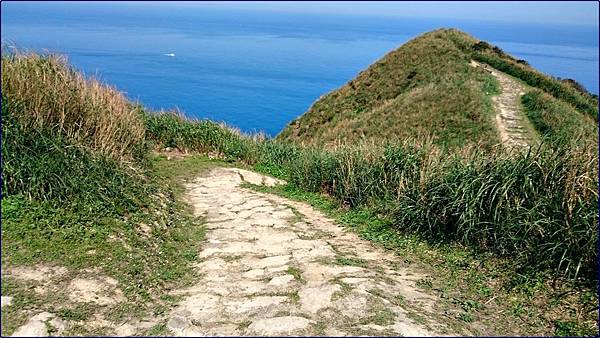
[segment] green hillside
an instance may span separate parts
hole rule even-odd
[[[598,239],[598,146],[597,99],[572,82],[549,78],[494,47],[454,30],[441,30],[421,36],[388,55],[347,85],[325,96],[274,140],[247,134],[208,120],[191,120],[180,114],[147,111],[112,87],[81,75],[59,56],[18,53],[2,55],[2,296],[14,297],[13,304],[2,308],[2,334],[8,336],[40,310],[54,313],[74,324],[64,335],[113,335],[112,328],[86,325],[100,316],[117,324],[149,318],[163,318],[181,301],[172,291],[186,287],[198,279],[199,250],[206,246],[203,233],[212,231],[203,217],[195,217],[184,193],[187,182],[211,168],[234,166],[266,173],[285,180],[288,184],[276,188],[253,187],[311,204],[357,234],[397,255],[396,265],[422,268],[430,276],[415,280],[418,287],[437,296],[440,319],[452,324],[459,333],[479,332],[483,335],[592,335],[597,333]],[[469,65],[474,58],[520,80],[528,90],[518,103],[542,143],[530,152],[486,151],[498,142],[492,98],[501,87],[487,71]],[[90,274],[104,275],[118,281],[123,291],[124,302],[103,306],[68,301],[69,280]],[[59,281],[44,284],[61,287],[39,294],[33,284],[5,275],[5,271],[40,267],[63,267],[69,272]],[[138,335],[168,335],[165,323],[159,323]],[[361,264],[361,253],[356,249],[356,262],[340,261],[340,265]],[[343,141],[349,142],[336,147],[321,147]],[[463,147],[468,142],[486,147]]]
[[[484,70],[469,66],[470,60],[477,60],[488,64],[522,81],[528,86],[539,88],[584,114],[593,117],[597,115],[597,98],[585,92],[573,81],[560,81],[544,75],[529,67],[525,61],[515,59],[497,48],[454,29],[441,29],[421,35],[389,53],[345,85],[321,97],[304,115],[293,121],[278,135],[277,139],[312,145],[331,145],[364,141],[377,143],[406,138],[419,138],[430,137],[437,145],[462,146],[468,143],[478,143],[488,146],[498,143],[499,139],[493,120],[493,108],[490,97],[500,90],[494,78]]]

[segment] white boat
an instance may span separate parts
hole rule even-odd
[[[164,56],[175,57],[175,53],[168,53],[163,55],[166,55]]]

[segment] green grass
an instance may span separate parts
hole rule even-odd
[[[561,147],[565,144],[575,142],[577,146],[585,147],[589,147],[589,151],[598,152],[598,126],[592,118],[585,115],[573,108],[572,106],[538,90],[529,92],[522,97],[522,102],[525,109],[525,113],[536,129],[545,141],[556,147]]]
[[[76,116],[61,117],[60,109],[76,109],[67,105],[76,103],[57,100],[44,103],[44,109],[50,109],[44,119],[34,116],[32,101],[42,88],[39,82],[54,81],[50,77],[73,77],[78,86],[88,86],[75,95],[83,101],[77,108],[82,116],[95,117],[93,110],[100,103],[92,101],[105,95],[106,115],[123,114],[114,118],[113,122],[137,118],[129,123],[144,126],[143,116],[109,89],[81,79],[60,63],[32,56],[11,58],[2,56],[3,73],[2,122],[2,264],[4,269],[26,266],[54,265],[68,268],[68,278],[79,276],[86,269],[98,269],[96,273],[116,279],[127,300],[122,306],[135,305],[125,312],[103,307],[94,311],[109,316],[114,313],[116,321],[125,321],[132,317],[145,315],[166,304],[162,297],[170,288],[190,284],[194,277],[191,265],[197,258],[198,246],[204,236],[203,220],[195,218],[178,197],[181,191],[179,173],[184,170],[197,174],[208,167],[205,160],[194,159],[178,168],[165,159],[151,159],[144,140],[138,138],[131,129],[112,130],[99,119],[96,126],[85,125],[96,132],[91,134],[73,126],[81,120]],[[1,294],[15,297],[13,305],[2,310],[3,334],[10,334],[30,311],[46,310],[67,319],[81,322],[89,317],[91,309],[84,305],[72,303],[66,299],[67,288],[50,290],[48,296],[41,296],[21,287],[22,282],[7,280]],[[105,136],[103,132],[131,134],[132,139],[120,145],[97,145]],[[30,78],[38,86],[27,92],[17,84],[28,76],[27,70],[37,69],[48,78],[43,80]],[[83,326],[75,330],[82,334],[95,334]],[[109,108],[110,103],[123,105]],[[48,73],[44,66],[55,70]]]
[[[499,86],[494,78],[484,71],[469,66],[471,59],[486,63],[534,88],[545,92],[597,122],[598,98],[588,92],[573,80],[561,80],[542,74],[531,67],[523,60],[517,60],[496,47],[453,29],[440,29],[416,37],[386,55],[343,86],[323,96],[300,117],[290,123],[276,138],[282,141],[290,141],[300,144],[326,146],[332,148],[349,143],[360,144],[361,142],[379,144],[409,137],[416,140],[430,139],[437,145],[458,149],[462,147],[475,145],[490,148],[499,141],[493,120],[488,117],[492,111],[489,96],[499,94]],[[586,119],[579,119],[579,123],[586,123]]]
[[[302,277],[302,271],[298,268],[294,266],[289,266],[286,272],[294,277],[295,280],[302,283],[306,283],[306,282]]]
[[[227,161],[244,160],[249,153],[248,144],[244,142],[239,142],[241,133],[224,125],[221,125],[208,120],[189,120],[177,113],[149,113],[145,115],[146,131],[146,137],[153,147],[166,148],[177,148],[184,151],[193,151],[203,153],[214,153],[214,155],[222,157]]]
[[[335,263],[339,265],[355,266],[360,267],[366,267],[367,265],[365,260],[359,258],[353,257],[338,256],[340,255],[336,256]]]
[[[592,276],[596,270],[595,237],[597,215],[596,210],[595,176],[597,159],[595,154],[575,150],[541,148],[536,152],[514,156],[489,156],[475,151],[465,158],[450,154],[436,154],[432,148],[418,148],[397,144],[376,152],[372,149],[350,148],[334,152],[308,150],[286,165],[289,174],[282,177],[299,190],[318,193],[324,192],[352,208],[349,212],[372,207],[392,221],[384,226],[393,226],[405,232],[422,234],[433,242],[457,242],[485,252],[492,252],[501,256],[510,256],[525,268],[536,269],[558,269],[571,277]],[[565,184],[571,186],[566,191]]]
[[[150,173],[155,176],[153,184],[169,187],[180,187],[171,192],[164,190],[158,194],[166,194],[146,207],[127,214],[126,218],[117,214],[97,209],[94,205],[78,202],[63,208],[57,206],[51,201],[32,201],[19,196],[9,196],[2,199],[2,222],[3,226],[2,257],[3,267],[8,268],[19,266],[57,265],[69,268],[69,278],[76,276],[81,269],[99,268],[98,274],[110,276],[116,279],[127,300],[121,307],[133,304],[135,311],[120,312],[115,309],[105,309],[100,311],[118,311],[105,313],[119,323],[133,317],[144,317],[160,308],[165,311],[174,303],[163,297],[169,289],[191,284],[195,278],[190,265],[197,260],[197,253],[204,237],[203,221],[192,216],[189,208],[180,201],[181,187],[182,171],[174,168],[194,167],[197,175],[214,165],[207,160],[191,157],[175,165],[164,157],[153,158]],[[61,298],[30,297],[31,291],[19,288],[16,280],[3,281],[2,295],[15,296],[13,305],[3,309],[3,335],[8,334],[24,321],[23,313],[32,310],[46,310],[57,314],[65,319],[80,321],[87,319],[90,313],[96,313],[98,309],[91,309],[85,305],[68,303]],[[138,224],[146,224],[151,230],[150,234],[142,234]],[[91,333],[82,326],[81,333]]]
[[[458,302],[448,305],[461,308],[458,320],[477,319],[476,313],[507,305],[511,296],[519,298],[511,314],[526,321],[537,320],[545,310],[553,325],[545,318],[537,331],[526,330],[514,332],[590,332],[590,313],[587,307],[598,298],[589,292],[597,285],[598,153],[582,146],[587,136],[597,132],[597,126],[578,128],[584,119],[592,120],[585,107],[563,95],[529,94],[523,99],[528,117],[548,142],[526,154],[465,148],[457,152],[451,147],[480,138],[493,140],[488,122],[491,112],[489,97],[499,89],[491,77],[468,66],[473,40],[453,30],[432,32],[423,40],[431,42],[433,50],[414,40],[419,53],[435,52],[423,62],[422,73],[389,73],[397,62],[408,56],[406,49],[392,54],[373,69],[383,92],[369,92],[368,78],[348,85],[349,98],[330,101],[323,111],[345,110],[354,117],[386,115],[400,106],[421,112],[423,107],[445,107],[426,119],[421,115],[405,119],[410,123],[428,120],[437,135],[435,139],[416,142],[410,138],[377,145],[340,146],[332,150],[301,146],[244,134],[213,122],[188,120],[177,114],[142,113],[106,87],[81,80],[62,64],[34,56],[23,59],[3,57],[2,138],[3,176],[2,221],[2,266],[58,264],[75,271],[85,267],[98,267],[102,273],[117,278],[131,304],[158,304],[162,312],[171,304],[160,296],[171,286],[191,281],[190,263],[196,259],[197,246],[204,234],[200,222],[180,200],[184,181],[215,165],[240,164],[285,179],[289,183],[278,193],[310,202],[366,238],[401,253],[398,264],[421,262],[433,268],[440,280],[423,280],[419,284]],[[60,303],[61,299],[33,300],[15,287],[16,304],[3,311],[3,319],[11,317],[2,334],[9,333],[22,318],[24,311]],[[56,99],[35,107],[33,101],[43,101],[45,85],[59,82],[61,76],[74,76],[72,82],[85,87],[69,100]],[[116,128],[98,117],[98,106],[103,102],[111,107],[108,115],[143,129]],[[318,134],[336,129],[304,122],[300,126]],[[569,143],[557,143],[561,135],[583,129]],[[397,97],[387,108],[367,107],[365,100],[380,103]],[[359,258],[338,257],[338,264],[363,264]],[[85,316],[81,309],[70,307],[61,312],[67,316]],[[445,62],[432,63],[436,54],[455,67],[449,77]],[[445,78],[433,91],[425,84],[441,76]],[[465,310],[463,305],[472,301],[489,307]],[[340,129],[361,130],[345,124],[330,116]],[[68,115],[80,109],[88,124],[81,126],[81,116]],[[386,84],[389,79],[399,81],[402,91]],[[48,110],[48,118],[35,115],[36,108]],[[139,305],[132,313],[154,312]],[[164,151],[170,155],[152,155],[151,149]],[[31,88],[21,85],[29,80],[36,83]],[[416,105],[414,99],[419,96],[425,106]],[[114,310],[112,316],[123,316],[126,312]],[[556,290],[547,284],[557,280]],[[462,113],[452,116],[460,105]],[[40,74],[57,78],[36,78]],[[65,108],[73,109],[62,118]]]
[[[325,95],[315,102],[305,114],[293,121],[277,136],[278,140],[314,145],[325,145],[333,147],[342,144],[366,142],[380,144],[385,140],[392,141],[409,137],[416,139],[431,139],[440,146],[459,148],[467,143],[491,146],[499,140],[492,121],[489,117],[491,107],[486,102],[486,97],[498,91],[498,85],[493,77],[481,70],[469,66],[470,56],[459,47],[453,39],[475,43],[473,38],[459,31],[441,29],[419,36],[387,54],[345,85]]]
[[[439,314],[446,308],[457,314],[448,323],[460,332],[470,323],[476,320],[487,327],[479,334],[526,334],[530,332],[557,334],[566,327],[571,329],[570,334],[590,335],[596,332],[596,319],[593,310],[598,302],[594,287],[574,284],[564,278],[552,283],[552,276],[544,272],[522,274],[519,266],[509,259],[500,259],[490,254],[480,253],[460,245],[444,243],[433,243],[421,236],[394,229],[390,220],[379,216],[376,208],[347,209],[332,197],[317,193],[310,193],[289,184],[282,186],[271,187],[247,185],[255,190],[275,194],[310,204],[338,222],[357,232],[360,236],[398,254],[397,268],[414,267],[436,278],[421,279],[417,282],[418,286],[440,297]],[[383,295],[380,290],[372,289],[372,293],[405,308],[408,304],[401,295]],[[512,310],[516,299],[522,311],[518,314]],[[418,318],[418,309],[406,309]],[[442,315],[437,320],[447,322],[450,318]],[[505,322],[517,322],[514,326],[506,327]],[[571,325],[555,326],[557,322]],[[557,309],[572,309],[567,312]]]
[[[526,65],[520,64],[510,57],[503,53],[500,54],[487,49],[477,50],[472,53],[474,59],[486,63],[499,70],[522,80],[529,85],[542,90],[553,96],[553,97],[571,105],[576,109],[597,121],[598,109],[598,99],[587,92],[583,93],[579,90],[563,82],[545,75]]]

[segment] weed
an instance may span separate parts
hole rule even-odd
[[[350,294],[353,289],[353,287],[349,284],[345,282],[344,282],[338,278],[335,278],[334,281],[336,284],[340,285],[341,289],[337,291],[336,291],[332,294],[331,301],[335,301],[340,299]]]
[[[168,335],[169,331],[165,323],[161,323],[155,325],[148,329],[146,334],[149,336],[157,336]]]
[[[300,282],[305,283],[307,282],[302,278],[302,271],[298,268],[294,266],[289,266],[286,272],[294,277],[294,279]]]
[[[241,322],[237,325],[238,330],[242,331],[249,327],[252,322],[251,320],[245,320]]]
[[[339,265],[345,265],[363,267],[367,267],[367,264],[365,260],[358,258],[352,257],[338,256],[340,255],[336,256],[335,263]]]
[[[327,327],[327,325],[323,322],[320,321],[313,324],[312,325],[313,334],[316,336],[324,336],[326,335],[325,331]]]
[[[294,291],[296,292],[289,293],[288,296],[289,297],[291,302],[295,304],[298,304],[300,300],[300,295],[299,297],[298,291]]]
[[[242,258],[242,256],[240,255],[228,255],[221,257],[225,262],[230,262],[238,260]]]
[[[468,313],[462,313],[459,315],[459,319],[467,323],[471,323],[473,321],[473,317],[472,314]]]

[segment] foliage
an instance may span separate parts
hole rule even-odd
[[[546,142],[549,142],[556,147],[560,147],[567,143],[574,143],[581,147],[587,147],[591,151],[598,152],[598,126],[592,118],[579,112],[570,105],[555,98],[539,90],[535,90],[527,93],[522,97],[522,101],[525,113],[536,129]]]
[[[548,93],[557,99],[562,100],[572,105],[578,110],[588,115],[598,122],[598,100],[588,93],[582,93],[580,89],[576,88],[571,85],[549,77],[521,63],[489,53],[473,52],[473,58],[478,61],[484,62],[499,70],[515,77],[523,81],[529,85],[540,89]]]
[[[246,155],[249,151],[247,143],[239,141],[241,134],[235,130],[208,120],[187,120],[183,115],[172,112],[167,113],[151,113],[145,115],[146,125],[146,137],[148,141],[158,144],[162,147],[176,148],[186,151],[194,151],[204,153],[209,153],[214,152],[214,156],[221,156],[230,161],[239,160],[243,160]]]
[[[238,157],[262,170],[286,179],[292,185],[307,192],[324,192],[352,208],[369,206],[374,208],[391,220],[394,227],[408,233],[417,233],[433,241],[455,242],[512,259],[526,269],[548,269],[560,271],[572,277],[583,276],[593,278],[597,270],[597,189],[597,154],[568,146],[557,148],[543,146],[528,153],[491,153],[474,149],[456,153],[445,152],[429,142],[418,146],[411,141],[383,146],[349,146],[328,150],[298,147],[238,136],[237,140],[226,142],[241,143],[236,148],[249,150]],[[209,153],[222,151],[220,142],[213,142],[215,148],[203,150]]]
[[[407,138],[431,138],[437,144],[445,147],[458,148],[467,143],[481,144],[490,147],[498,141],[491,116],[493,110],[488,103],[491,93],[487,87],[496,80],[485,72],[469,66],[470,56],[462,50],[460,46],[475,43],[473,38],[459,31],[440,29],[417,37],[386,55],[343,86],[319,98],[305,114],[290,123],[276,138],[281,141],[293,141],[300,144],[334,147],[339,144],[344,144],[365,142],[379,144]]]
[[[23,131],[42,129],[103,154],[117,159],[131,157],[138,151],[144,137],[144,124],[140,117],[140,108],[130,103],[118,90],[91,79],[87,79],[81,74],[69,67],[64,58],[52,55],[46,56],[15,52],[2,56],[2,83],[3,105],[6,99],[13,107],[12,114]]]

